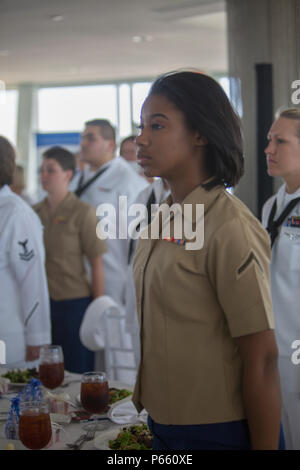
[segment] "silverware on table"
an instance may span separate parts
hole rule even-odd
[[[93,440],[95,436],[95,429],[90,429],[92,430],[88,430],[86,434],[82,435],[73,443],[69,444],[67,442],[66,446],[71,449],[74,450],[80,450],[84,443],[88,441]]]

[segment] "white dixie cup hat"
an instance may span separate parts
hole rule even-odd
[[[102,296],[95,299],[91,302],[86,310],[80,327],[79,334],[82,344],[88,349],[92,351],[97,351],[105,347],[105,333],[104,314],[108,314],[112,313],[116,314],[120,314],[120,309],[117,303],[109,296]]]

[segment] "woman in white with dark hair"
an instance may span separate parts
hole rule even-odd
[[[263,207],[262,222],[270,234],[272,246],[271,271],[271,286],[273,306],[275,317],[275,330],[279,351],[279,369],[281,381],[283,406],[282,419],[287,449],[300,449],[300,365],[292,363],[292,355],[296,352],[294,340],[300,340],[300,305],[299,301],[300,285],[300,108],[289,108],[281,113],[272,125],[268,135],[269,144],[265,150],[269,176],[282,178],[284,182],[277,193],[268,200]]]

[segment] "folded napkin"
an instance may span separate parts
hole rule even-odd
[[[127,401],[114,406],[109,410],[108,415],[109,419],[113,422],[119,424],[130,424],[147,423],[148,414],[145,409],[140,413],[138,413],[132,401]]]
[[[48,391],[47,390],[45,397],[47,400],[49,405],[50,413],[57,413],[68,414],[69,409],[69,405],[71,402],[72,404],[70,395],[67,393],[53,394],[52,392]]]
[[[112,314],[120,315],[120,308],[116,302],[109,296],[102,296],[95,299],[91,302],[86,310],[80,327],[79,334],[82,344],[88,349],[92,351],[97,351],[104,348],[106,343],[105,336],[105,315]]]
[[[2,377],[0,377],[0,395],[3,394],[7,393],[9,388],[10,380],[6,378]]]

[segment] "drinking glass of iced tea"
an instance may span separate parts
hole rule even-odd
[[[87,372],[82,375],[81,382],[81,392],[80,397],[82,406],[87,412],[91,414],[94,420],[92,424],[87,427],[92,427],[97,430],[101,430],[105,427],[105,423],[97,421],[98,416],[107,412],[109,408],[109,388],[108,383],[105,372]]]
[[[64,365],[63,352],[61,346],[57,345],[48,345],[41,347],[40,353],[39,374],[39,379],[44,386],[49,389],[54,389],[61,385],[64,379]]]
[[[20,403],[19,428],[19,438],[27,449],[38,450],[44,448],[50,441],[52,433],[50,417],[48,405],[43,402],[29,401]]]

